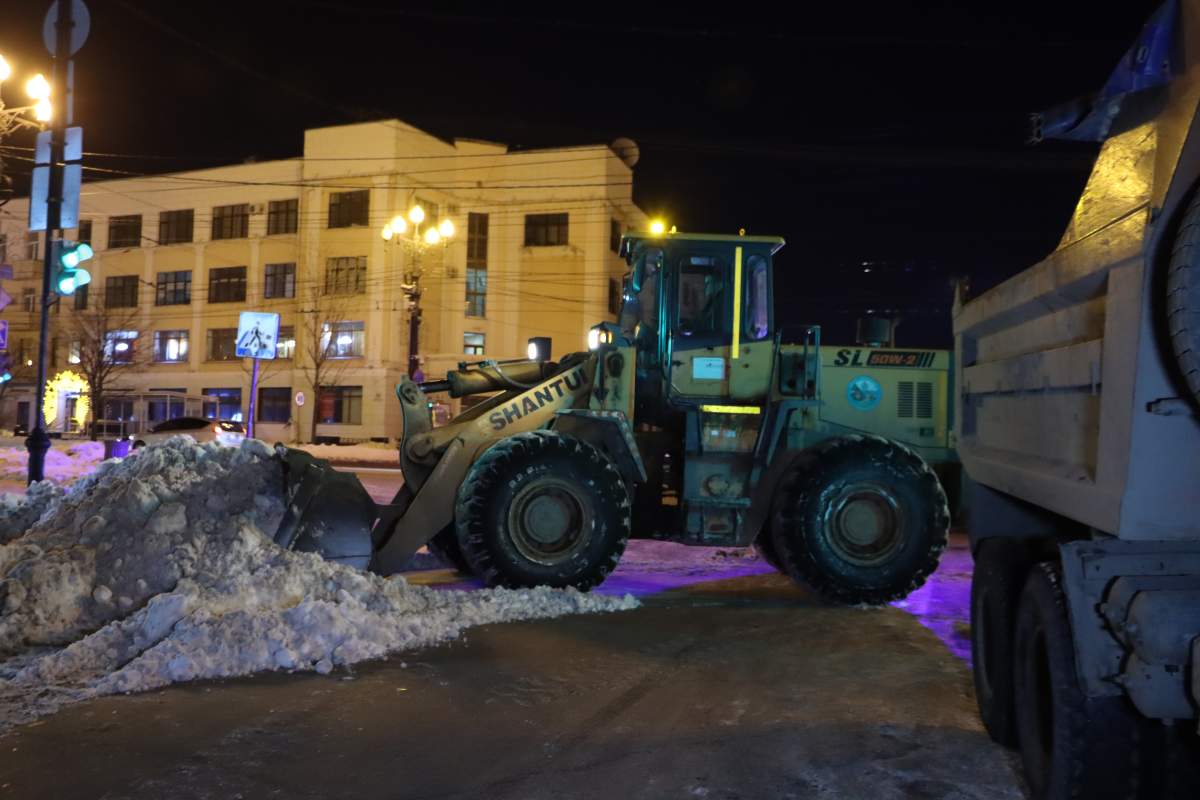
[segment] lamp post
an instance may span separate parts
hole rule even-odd
[[[419,368],[419,338],[421,318],[420,302],[422,291],[420,285],[422,269],[422,258],[427,251],[438,246],[444,248],[456,232],[451,220],[443,218],[435,224],[431,219],[427,223],[425,210],[419,205],[413,205],[405,215],[396,215],[380,232],[385,241],[399,246],[409,258],[409,264],[403,275],[402,289],[406,299],[406,307],[409,314],[409,343],[408,372],[410,376],[416,375]]]

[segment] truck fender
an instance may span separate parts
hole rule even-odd
[[[606,411],[583,409],[561,409],[556,412],[553,427],[558,432],[576,437],[593,445],[608,455],[620,472],[631,491],[634,484],[644,484],[647,480],[647,474],[630,425],[624,413],[619,411]]]

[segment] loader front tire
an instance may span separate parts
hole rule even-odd
[[[946,496],[935,474],[919,456],[901,445],[879,437],[856,435],[829,439],[801,453],[782,480],[777,492],[771,532],[773,545],[784,573],[831,601],[852,604],[881,604],[904,597],[920,586],[934,570],[947,543],[949,513]]]
[[[469,563],[463,554],[459,546],[455,526],[449,525],[427,542],[426,546],[431,553],[457,572],[466,575],[473,574]]]
[[[584,441],[551,431],[534,431],[507,438],[492,446],[475,462],[459,489],[455,514],[458,545],[472,569],[488,586],[527,587],[542,585],[587,590],[601,583],[618,563],[630,534],[631,506],[627,488],[618,470],[602,452]]]

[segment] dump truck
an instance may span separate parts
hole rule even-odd
[[[382,573],[394,572],[423,544],[490,585],[593,588],[616,566],[630,535],[708,546],[754,546],[778,569],[833,601],[881,603],[904,597],[934,570],[947,541],[948,503],[939,479],[912,446],[873,433],[873,412],[883,399],[881,384],[855,365],[848,406],[822,403],[820,328],[779,326],[772,299],[774,258],[784,241],[774,236],[627,233],[619,247],[630,268],[618,322],[600,322],[588,332],[589,350],[560,358],[466,363],[439,380],[397,385],[404,429],[398,450],[405,483],[391,504],[375,504],[355,478],[301,452],[282,448],[290,504],[275,541]],[[444,393],[453,398],[490,395],[442,426],[432,426],[429,396]]]
[[[954,311],[957,450],[968,479],[969,539],[975,562],[971,596],[971,636],[974,680],[980,715],[993,740],[1019,749],[1034,798],[1200,797],[1195,729],[1200,707],[1200,119],[1200,0],[1164,5],[1101,93],[1059,108],[1041,119],[1040,135],[1102,142],[1094,167],[1058,246],[1047,258],[975,298],[958,297]]]

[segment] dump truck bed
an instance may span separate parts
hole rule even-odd
[[[954,318],[959,402],[957,446],[966,473],[976,482],[1122,539],[1200,539],[1195,507],[1195,476],[1200,473],[1200,430],[1193,403],[1172,376],[1173,357],[1161,336],[1162,322],[1151,299],[1162,296],[1162,241],[1172,230],[1172,213],[1195,178],[1195,144],[1181,145],[1192,119],[1154,120],[1108,139],[1062,242],[1048,258],[969,302],[956,303]]]

